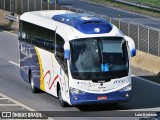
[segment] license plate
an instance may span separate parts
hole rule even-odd
[[[98,95],[97,100],[107,100],[107,96],[99,96]]]

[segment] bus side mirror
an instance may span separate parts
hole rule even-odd
[[[124,39],[128,42],[129,50],[130,48],[130,53],[131,57],[134,57],[136,55],[136,51],[135,44],[132,38],[128,37],[129,36],[124,36]]]
[[[65,41],[64,48],[64,58],[68,60],[70,59],[70,45],[68,41],[66,43]]]
[[[68,60],[70,59],[70,50],[65,50],[64,53],[65,51],[64,56],[64,58]]]

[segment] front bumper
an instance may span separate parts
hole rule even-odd
[[[132,93],[130,92],[132,91],[125,91],[123,92],[117,91],[113,92],[103,94],[87,93],[86,92],[83,94],[74,94],[70,93],[70,98],[72,106],[73,105],[77,105],[90,104],[99,104],[110,103],[114,103],[127,102],[131,100]],[[97,99],[100,97],[102,97],[102,99]]]

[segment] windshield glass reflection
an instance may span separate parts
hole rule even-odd
[[[73,40],[70,42],[71,46],[71,57],[70,64],[72,77],[75,79],[90,80],[109,80],[115,78],[123,77],[128,75],[128,66],[129,68],[128,61],[127,42],[121,37],[98,37],[96,38],[85,38],[81,39]]]

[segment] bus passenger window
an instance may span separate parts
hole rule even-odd
[[[60,53],[61,57],[64,51],[63,44],[64,46],[64,41],[62,37],[60,35],[56,34],[56,52]]]
[[[22,33],[22,40],[27,41],[28,39],[29,27],[29,23],[25,22],[23,22]]]
[[[63,49],[64,44],[64,40],[60,35],[56,34],[56,57],[63,70],[64,70],[66,74],[68,74],[67,67],[67,62],[64,58],[64,47]]]
[[[22,31],[23,21],[20,20],[19,23],[19,35],[18,33],[19,40],[22,40]]]
[[[30,28],[29,37],[29,42],[33,44],[35,43],[36,29],[37,26],[32,24],[30,24]]]
[[[46,38],[45,45],[46,49],[52,52],[54,52],[55,42],[55,32],[51,30],[47,30],[46,33]]]
[[[41,27],[37,27],[37,32],[36,41],[35,41],[37,45],[38,46],[44,48],[45,48],[44,44],[45,46],[45,36],[46,32],[45,28]]]

